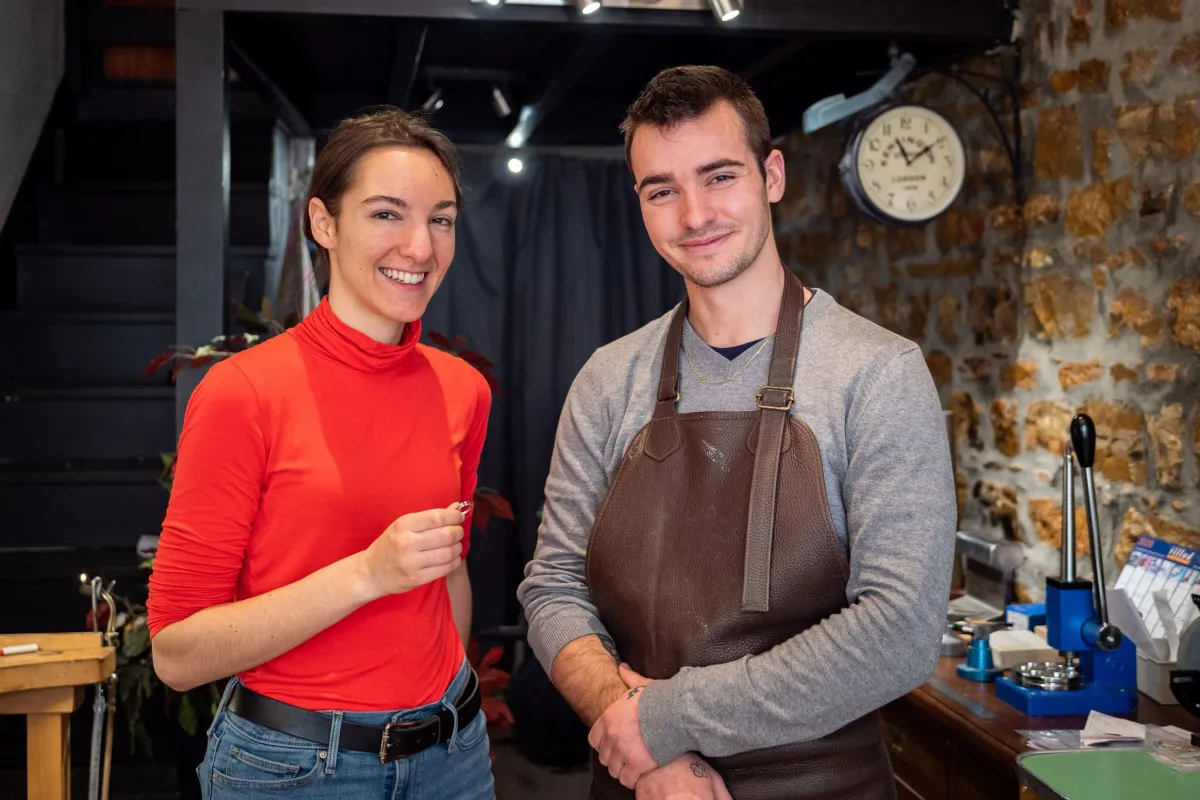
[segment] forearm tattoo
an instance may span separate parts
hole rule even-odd
[[[642,690],[643,687],[637,686],[630,690],[627,694],[627,699],[633,699],[635,695],[639,694]]]
[[[693,775],[699,778],[705,778],[709,776],[709,772],[707,767],[703,762],[697,761],[692,761],[690,767]]]

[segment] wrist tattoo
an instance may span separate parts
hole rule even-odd
[[[691,770],[694,776],[700,778],[704,778],[710,776],[706,765],[699,761],[692,761],[690,765]]]
[[[639,694],[642,690],[643,687],[637,686],[630,690],[627,694],[627,699],[633,699],[635,695]]]

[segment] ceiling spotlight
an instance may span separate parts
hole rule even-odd
[[[512,174],[519,174],[523,169],[523,162],[520,158],[514,157],[508,160],[507,167]]]
[[[498,6],[502,4],[505,0],[485,0],[486,3],[491,6]]]
[[[574,4],[579,10],[581,14],[587,15],[593,13],[601,8],[601,0],[573,0]]]
[[[439,110],[443,107],[444,103],[443,94],[441,89],[437,88],[423,104],[422,109],[427,113]]]
[[[511,107],[508,102],[501,89],[497,86],[493,86],[492,93],[493,106],[498,116],[502,118],[511,114]]]
[[[709,4],[714,14],[720,22],[728,22],[736,18],[741,12],[743,3],[742,0],[709,0]]]

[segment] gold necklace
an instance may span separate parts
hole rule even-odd
[[[687,351],[686,346],[681,345],[686,359],[695,377],[701,382],[710,385],[721,385],[732,381],[739,377],[755,360],[765,347],[774,337],[774,333],[765,338],[751,357],[746,363],[731,376],[723,380],[718,381],[710,380],[701,374],[696,367]]]

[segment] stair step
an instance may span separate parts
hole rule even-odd
[[[146,380],[166,385],[169,379],[165,372],[143,379],[143,371],[151,360],[175,343],[175,319],[173,313],[81,313],[77,314],[8,312],[0,314],[0,340],[12,343],[0,350],[0,387],[68,387],[74,385],[105,386],[136,385]]]
[[[27,471],[0,468],[0,508],[4,508],[4,549],[44,548],[119,548],[126,551],[125,562],[131,566],[136,563],[135,548],[139,535],[159,535],[169,495],[157,481],[162,469],[148,459],[142,466],[104,462],[85,469],[34,469]],[[11,552],[0,553],[0,561],[8,562],[17,557]]]
[[[71,244],[135,244],[170,245],[176,242],[176,193],[174,185],[169,183],[149,183],[129,184],[106,183],[102,184],[65,184],[57,186],[49,192],[42,205],[42,239],[48,242]],[[235,246],[267,246],[270,242],[270,212],[267,184],[235,183],[230,188],[229,224],[229,242]]]
[[[173,182],[176,170],[175,89],[137,86],[121,86],[91,89],[80,109],[80,121],[59,133],[62,181],[84,183],[143,181]],[[230,154],[230,180],[235,183],[269,181],[274,143],[274,117],[256,110],[263,103],[242,91],[231,95]]]
[[[17,305],[25,311],[173,312],[176,300],[175,291],[176,249],[171,246],[22,245],[17,248]],[[255,292],[261,293],[268,250],[262,247],[230,248],[226,274],[228,287],[244,279],[247,285],[247,296],[253,298]]]
[[[86,459],[151,457],[157,453],[173,450],[175,446],[175,399],[173,387],[86,387],[66,389],[5,390],[0,398],[0,461],[18,461],[34,459]]]
[[[151,122],[162,125],[169,124],[174,132],[175,115],[179,112],[175,100],[175,86],[160,86],[129,84],[101,85],[91,87],[79,103],[78,119],[85,124],[129,124]],[[250,89],[229,86],[226,90],[229,106],[230,147],[235,139],[245,138],[242,126],[248,126],[252,130],[275,124],[276,112]],[[234,180],[266,180],[266,171],[261,164],[232,164]],[[247,173],[251,169],[257,169],[257,173]]]
[[[174,10],[171,3],[143,5],[107,3],[100,5],[89,2],[84,32],[89,42],[103,43],[174,45],[175,29]]]

